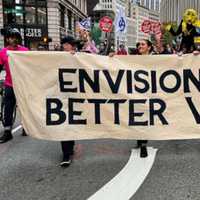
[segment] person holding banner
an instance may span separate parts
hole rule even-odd
[[[91,38],[90,32],[86,30],[83,30],[84,36],[83,34],[82,39],[84,43],[82,49],[80,50],[81,52],[90,53],[96,54],[99,53],[98,49],[96,47],[95,43]]]
[[[135,55],[151,55],[155,54],[153,52],[153,45],[149,40],[145,39],[142,40],[137,43],[137,49],[136,53],[133,54]],[[147,142],[149,141],[145,140],[137,140],[137,148],[140,148],[140,157],[143,158],[144,158],[148,156],[147,147]],[[117,54],[115,53],[111,53],[110,52],[109,57],[112,57]]]
[[[138,54],[141,55],[153,55],[153,44],[148,40],[146,39],[142,39],[144,40],[139,41],[138,46]],[[147,144],[148,141],[146,140],[138,140],[137,143],[137,147],[140,148],[140,157],[144,157],[143,158],[148,156],[147,147],[146,148]]]
[[[92,53],[96,54],[99,53],[98,49],[96,47],[95,43],[91,38],[91,18],[89,17],[85,19],[84,18],[81,22],[77,22],[76,27],[76,31],[79,36],[79,37],[82,42],[81,49],[79,48],[81,52]]]
[[[75,141],[61,141],[61,147],[63,154],[63,159],[60,163],[60,166],[63,167],[68,167],[72,162],[73,157],[74,153],[74,149]],[[62,50],[66,52],[69,52],[73,54],[76,52],[76,49],[79,41],[75,40],[74,38],[70,36],[67,36],[63,38],[61,42]]]
[[[121,45],[120,43],[119,48],[117,52],[117,55],[127,55],[128,54],[126,50],[124,45],[122,43]]]
[[[4,129],[4,133],[0,138],[0,143],[4,143],[12,139],[13,137],[11,132],[12,130],[12,124],[14,108],[16,104],[16,100],[13,88],[12,81],[8,59],[7,51],[9,50],[16,51],[25,51],[29,50],[25,47],[21,45],[22,41],[21,33],[17,30],[19,29],[12,28],[9,28],[5,29],[1,29],[1,34],[5,37],[7,45],[7,47],[3,48],[0,53],[0,65],[4,66],[4,67],[6,71],[6,77],[4,82],[5,90],[5,107],[4,114],[5,120]],[[23,129],[23,135],[26,135],[24,131]]]
[[[148,40],[146,39],[141,40],[138,44],[138,54],[141,55],[152,55],[153,53],[153,47],[152,43]]]

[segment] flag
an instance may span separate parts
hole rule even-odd
[[[84,19],[80,22],[78,22],[79,29],[83,29],[89,31],[91,30],[91,18],[89,17]]]
[[[126,33],[127,29],[127,23],[126,19],[125,10],[121,8],[120,8],[118,13],[117,14],[116,20],[115,23],[115,32],[118,33]]]

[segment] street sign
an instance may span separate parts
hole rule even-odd
[[[100,19],[99,24],[100,29],[104,32],[111,32],[112,30],[113,22],[111,18],[107,16],[104,16],[104,17]]]
[[[152,21],[151,22],[151,28],[152,34],[153,32],[156,36],[157,35],[161,34],[161,26],[160,22]]]
[[[161,26],[160,22],[156,21],[144,20],[141,26],[141,31],[148,34],[149,33],[157,35],[161,35]]]
[[[141,26],[141,31],[145,33],[150,33],[151,29],[151,22],[148,20],[144,20]]]

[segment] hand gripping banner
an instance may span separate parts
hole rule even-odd
[[[80,53],[74,55],[64,52],[9,52],[9,58],[15,93],[24,128],[31,136],[42,139],[55,140],[72,140],[102,138],[133,139],[150,139],[155,140],[178,139],[200,138],[200,57],[191,55],[184,55],[180,57],[176,55],[129,56],[116,56],[112,58],[104,56]]]

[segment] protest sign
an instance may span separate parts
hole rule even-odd
[[[19,109],[22,117],[22,122],[25,129],[32,136],[43,139],[56,140],[86,139],[103,138],[134,139],[151,139],[155,140],[166,139],[179,139],[200,138],[200,105],[199,101],[200,97],[200,59],[192,55],[184,55],[181,57],[174,55],[134,56],[116,56],[112,58],[104,56],[80,53],[73,55],[63,52],[9,52],[9,57],[15,92]]]

